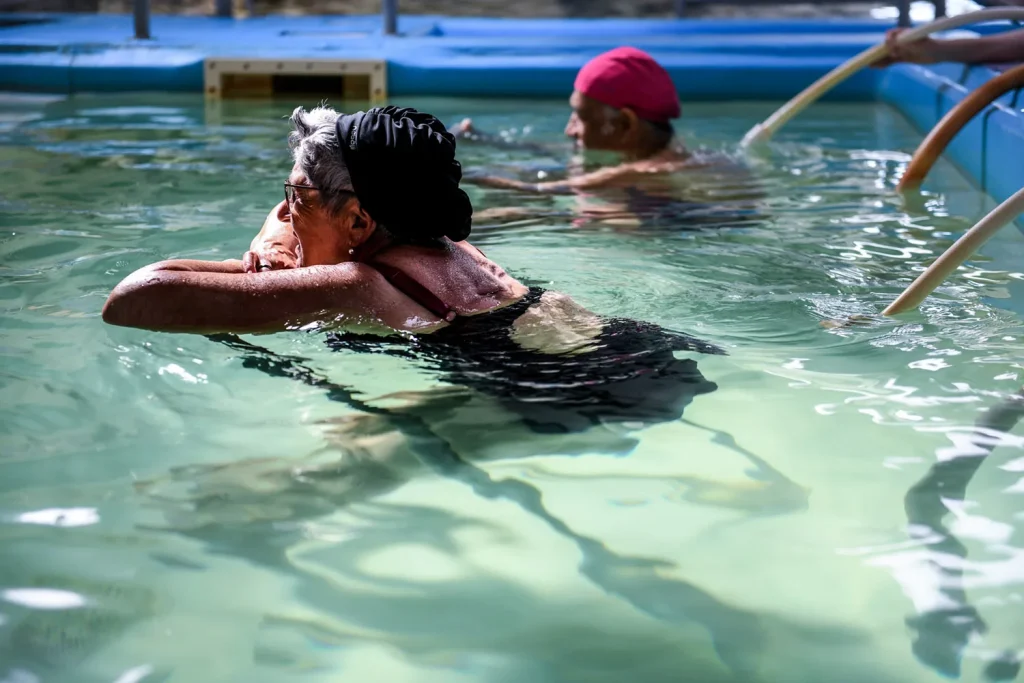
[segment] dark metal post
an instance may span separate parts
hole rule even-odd
[[[229,18],[233,17],[233,4],[232,0],[216,0],[215,9],[215,13],[216,17]]]
[[[898,27],[907,27],[911,26],[910,11],[910,0],[897,0],[897,7],[899,12],[898,19]]]
[[[932,0],[935,8],[935,18],[944,17],[947,15],[947,11],[946,0]]]
[[[382,4],[383,20],[383,30],[386,35],[395,35],[397,31],[398,0],[383,0]]]
[[[150,5],[149,0],[134,0],[134,25],[135,39],[141,40],[150,38]]]
[[[686,0],[675,0],[675,13],[676,17],[681,18],[685,15],[686,7]]]

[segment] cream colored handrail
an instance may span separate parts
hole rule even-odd
[[[994,209],[952,245],[891,304],[883,311],[883,315],[889,316],[898,314],[915,308],[954,271],[1002,227],[1024,213],[1024,187]]]
[[[763,122],[756,125],[746,134],[741,142],[741,147],[747,147],[753,144],[766,142],[782,126],[837,85],[858,71],[876,62],[887,55],[889,49],[883,42],[860,53],[820,78],[784,105]],[[967,25],[999,20],[1024,19],[1024,7],[1002,7],[985,9],[950,17],[942,18],[925,25],[908,30],[900,34],[898,39],[900,43],[911,42],[938,32],[950,30]]]

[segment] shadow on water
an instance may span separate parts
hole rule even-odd
[[[162,610],[155,590],[122,577],[116,580],[82,577],[69,570],[62,571],[56,567],[37,573],[30,572],[27,564],[15,565],[0,572],[0,583],[18,588],[7,593],[0,637],[0,681],[14,682],[69,680],[56,677],[64,673],[77,671],[86,660],[99,649],[113,642],[129,629],[158,614]],[[10,592],[23,594],[19,600],[28,604],[17,606]],[[35,602],[47,599],[50,606],[43,609]]]
[[[331,400],[340,401],[360,411],[386,418],[402,437],[413,457],[437,475],[459,481],[481,498],[513,502],[575,545],[582,557],[578,571],[606,593],[621,599],[639,612],[667,625],[697,624],[707,632],[718,660],[728,671],[725,680],[755,680],[769,640],[777,641],[781,632],[801,643],[833,644],[859,642],[863,636],[854,630],[827,624],[804,624],[736,607],[693,584],[668,575],[676,567],[661,560],[624,556],[609,549],[600,541],[578,533],[546,509],[540,492],[529,483],[512,479],[498,479],[463,458],[418,415],[393,411],[366,403],[351,390],[322,377],[296,357],[283,356],[231,336],[213,338],[242,353],[243,365],[273,376],[290,378],[325,391]],[[191,487],[185,513],[164,529],[200,539],[214,552],[241,557],[290,574],[297,570],[288,553],[291,546],[304,538],[300,522],[329,514],[348,502],[362,501],[403,484],[404,480],[385,466],[363,458],[356,467],[343,467],[336,462],[325,466],[283,468],[270,460],[173,470],[172,478]],[[351,614],[354,606],[372,600],[362,611],[386,622],[388,597],[377,590],[364,595],[343,589],[313,572],[313,579],[321,588],[312,604],[338,604],[338,613]],[[354,575],[361,584],[368,579],[359,567],[359,547],[390,542],[387,533],[377,535],[378,521],[373,522],[375,533],[346,539],[344,556],[330,561],[331,575]],[[416,591],[402,581],[395,600],[415,600]],[[429,546],[456,551],[450,539],[432,537]],[[473,589],[472,582],[459,581],[455,602],[466,599],[460,592]],[[765,477],[780,476],[765,463],[749,453],[756,466],[766,469]],[[254,484],[246,488],[238,468],[250,468]],[[144,488],[153,500],[160,501],[159,485],[145,484]],[[393,645],[402,624],[386,629],[386,640]],[[724,444],[735,446],[728,434],[715,437]],[[180,508],[181,501],[168,497],[164,501]],[[439,515],[439,511],[421,510],[416,515]],[[523,598],[518,607],[536,600]]]
[[[919,661],[946,676],[956,678],[960,677],[963,652],[973,640],[985,634],[988,629],[977,609],[969,600],[964,585],[964,569],[967,564],[968,548],[944,523],[943,518],[965,502],[967,487],[992,450],[1004,442],[1006,434],[1024,417],[1024,389],[1001,403],[986,410],[969,434],[955,433],[951,438],[955,446],[944,449],[938,462],[906,493],[905,506],[911,539],[927,545],[930,554],[926,562],[927,572],[933,574],[941,596],[935,596],[929,604],[918,606],[917,614],[906,621],[916,633],[912,649]],[[990,661],[984,672],[987,679],[993,681],[1009,681],[1017,677],[1020,669],[1019,657],[1009,651]]]

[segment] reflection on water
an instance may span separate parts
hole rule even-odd
[[[211,340],[104,327],[97,314],[109,289],[129,271],[165,256],[237,258],[258,228],[288,169],[283,117],[295,103],[236,103],[205,109],[200,97],[75,98],[0,98],[0,349],[0,681],[267,681],[315,680],[518,681],[863,681],[1010,680],[1021,654],[1020,475],[1024,442],[1007,434],[1016,420],[1020,371],[1020,235],[1003,234],[914,314],[896,321],[872,318],[990,205],[946,165],[909,201],[891,192],[920,136],[886,107],[822,104],[792,123],[765,155],[748,159],[749,177],[692,177],[669,194],[644,190],[600,197],[524,197],[469,187],[481,217],[474,241],[516,275],[572,297],[600,315],[650,321],[724,347],[728,356],[696,356],[701,376],[719,387],[687,402],[685,417],[648,425],[599,424],[572,434],[534,433],[491,396],[448,384],[424,358],[326,349],[322,332]],[[469,115],[481,127],[557,148],[550,154],[460,146],[464,163],[526,178],[565,174],[564,103],[437,101],[410,102],[453,121]],[[771,106],[689,104],[680,133],[703,153],[732,153],[732,144]],[[867,325],[823,330],[821,321],[868,315]]]
[[[38,600],[19,600],[8,590],[4,596],[7,602],[29,608],[10,630],[5,664],[39,673],[73,669],[83,660],[134,623],[151,616],[155,608],[155,596],[151,590],[125,581],[95,583],[72,575],[54,575],[36,574],[29,579],[30,583],[43,588],[16,588],[21,597],[45,598],[45,603]],[[73,587],[75,592],[64,589],[57,591],[53,586]]]
[[[907,622],[916,633],[912,650],[924,663],[949,677],[960,677],[963,650],[989,630],[967,593],[965,573],[985,575],[985,565],[977,561],[968,563],[968,547],[942,522],[948,513],[955,515],[967,536],[976,536],[978,525],[988,528],[986,534],[994,544],[1004,545],[1013,533],[1011,528],[971,514],[967,494],[968,485],[989,454],[1006,440],[1006,435],[1024,416],[1024,394],[1018,392],[1005,401],[985,410],[974,430],[947,433],[954,446],[939,450],[938,461],[908,492],[905,500],[910,537],[921,549],[888,562],[895,564],[894,576],[900,581],[918,613]],[[1020,669],[1018,654],[1010,651],[996,654],[985,670],[986,678],[994,681],[1014,680]]]
[[[384,417],[388,424],[374,428],[374,436],[394,434],[411,457],[435,473],[467,485],[482,499],[508,499],[545,522],[550,528],[576,544],[582,557],[580,571],[611,595],[625,600],[641,612],[671,623],[694,620],[708,630],[717,655],[733,675],[747,677],[756,674],[765,628],[781,628],[781,622],[723,603],[699,587],[659,573],[674,568],[664,561],[622,556],[608,549],[600,541],[579,534],[545,508],[540,491],[526,482],[509,479],[495,480],[485,471],[464,459],[426,423],[432,408],[418,404],[416,411],[400,411],[378,408],[359,399],[350,389],[330,382],[293,357],[283,357],[231,336],[214,338],[245,354],[244,365],[278,377],[288,377],[327,391],[332,400],[344,402],[368,414]],[[346,450],[342,458],[307,462],[298,467],[295,462],[251,461],[198,468],[181,468],[171,472],[171,481],[190,484],[185,500],[174,500],[151,490],[153,483],[139,485],[153,500],[176,503],[169,513],[172,520],[186,506],[185,518],[173,521],[170,529],[202,539],[217,552],[243,552],[247,558],[277,566],[284,564],[277,556],[279,548],[266,548],[267,556],[253,555],[253,541],[284,523],[293,529],[299,522],[325,514],[335,508],[381,494],[403,482],[392,467],[392,458],[373,453],[335,431],[334,444]],[[805,507],[800,488],[755,455],[738,447],[729,435],[716,432],[716,438],[742,454],[755,467],[766,488],[773,486],[797,493],[798,509]],[[689,499],[727,505],[721,483],[687,480],[687,484],[696,494]],[[855,638],[856,634],[841,627],[816,625],[815,629],[830,628],[837,638]],[[449,395],[442,397],[446,411],[454,407]],[[792,510],[768,509],[769,514]],[[747,491],[732,492],[737,499]],[[462,396],[455,404],[466,402]]]

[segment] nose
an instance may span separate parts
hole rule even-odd
[[[277,207],[276,214],[278,221],[286,222],[290,220],[290,209],[288,201],[282,201]]]
[[[564,130],[565,135],[574,139],[579,137],[579,129],[580,127],[578,118],[575,113],[570,115]]]

